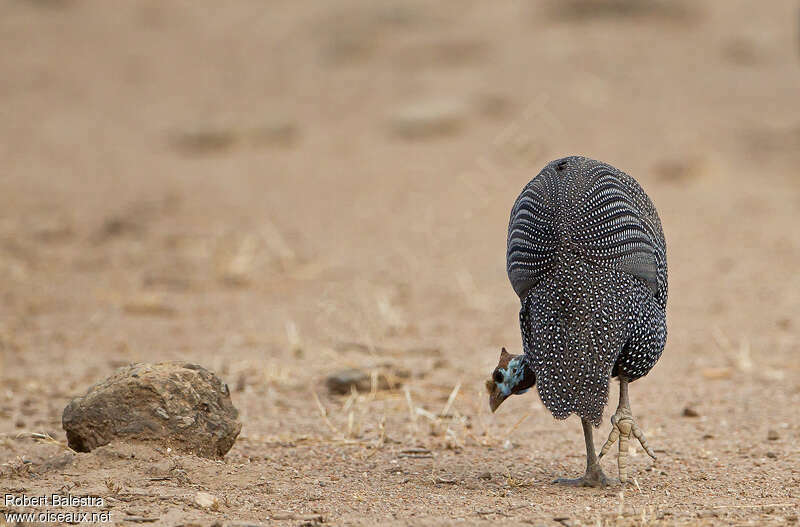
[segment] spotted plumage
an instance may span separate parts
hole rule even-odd
[[[607,164],[582,157],[567,157],[550,163],[525,187],[512,207],[507,240],[507,272],[512,285],[521,300],[520,322],[525,364],[535,375],[536,387],[543,402],[556,418],[565,418],[574,412],[595,425],[599,424],[607,401],[609,377],[621,375],[632,381],[647,374],[661,355],[666,339],[667,268],[665,239],[657,212],[647,195],[633,178]]]

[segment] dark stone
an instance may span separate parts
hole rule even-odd
[[[338,394],[349,394],[354,386],[359,392],[369,392],[372,388],[372,376],[368,372],[357,369],[344,369],[336,372],[328,376],[326,380],[326,386],[331,393]],[[377,383],[376,388],[379,390],[389,390],[399,388],[402,384],[402,380],[409,377],[410,373],[406,370],[400,368],[386,367],[380,367],[375,370]]]
[[[209,458],[221,458],[231,449],[241,429],[236,408],[232,404],[228,387],[213,373],[197,365],[177,361],[152,364],[140,363],[121,368],[107,379],[91,387],[84,396],[74,398],[63,411],[62,422],[70,448],[79,452],[87,452],[116,440],[160,443],[176,450]]]
[[[328,376],[326,380],[326,386],[330,392],[340,394],[349,394],[352,386],[362,392],[369,391],[371,383],[370,376],[358,369],[346,369],[334,373]]]
[[[698,411],[691,407],[688,406],[683,409],[682,415],[685,417],[693,417],[691,418],[698,417],[700,415]]]
[[[777,431],[776,430],[770,429],[767,433],[767,439],[771,441],[774,441],[779,439],[780,437]]]

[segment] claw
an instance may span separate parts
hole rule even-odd
[[[605,475],[600,467],[600,465],[596,463],[590,466],[587,466],[586,472],[583,477],[575,479],[560,478],[553,481],[553,483],[566,486],[575,487],[591,487],[600,488],[608,486],[611,482]]]
[[[614,417],[612,417],[612,429],[606,442],[603,446],[599,455],[597,459],[602,459],[603,457],[610,449],[619,437],[620,432],[618,427],[614,420]]]
[[[602,448],[598,458],[602,458],[611,448],[615,442],[619,441],[618,468],[619,468],[620,482],[625,483],[628,479],[628,444],[632,434],[651,458],[656,459],[655,455],[648,445],[643,433],[636,423],[629,409],[623,407],[618,409],[611,419],[612,429],[606,442]]]
[[[633,432],[634,436],[638,439],[642,447],[649,456],[654,460],[658,459],[656,456],[649,446],[648,447],[647,441],[643,433],[635,422],[633,422]]]

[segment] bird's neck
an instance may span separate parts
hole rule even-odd
[[[516,393],[518,393],[526,391],[535,385],[536,376],[527,354],[525,353],[519,356],[519,366],[521,369],[520,378],[516,385]]]

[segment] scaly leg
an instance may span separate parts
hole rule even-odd
[[[587,454],[587,468],[584,476],[576,479],[558,479],[553,482],[569,486],[604,487],[608,485],[609,481],[600,467],[598,458],[596,455],[593,441],[592,426],[590,422],[582,418],[581,420],[583,428]]]
[[[598,458],[602,458],[610,449],[615,442],[619,440],[618,466],[621,484],[627,482],[628,476],[627,467],[628,443],[632,434],[638,440],[645,451],[655,460],[656,456],[650,448],[644,435],[636,423],[630,409],[628,394],[628,379],[620,375],[620,396],[617,410],[611,419],[612,429],[606,442],[602,448]]]

